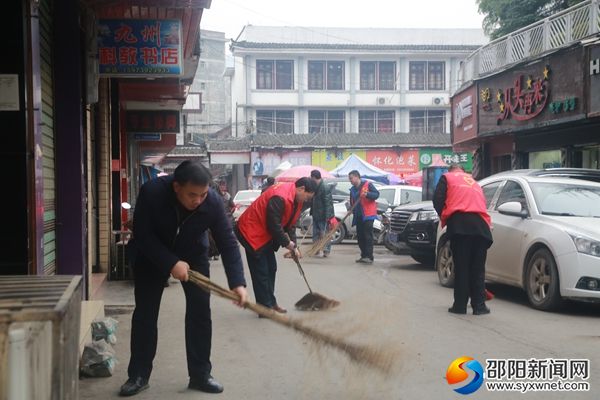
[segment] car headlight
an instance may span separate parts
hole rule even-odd
[[[600,257],[600,242],[583,236],[571,234],[569,235],[572,239],[578,252],[598,257]]]
[[[420,212],[415,212],[410,215],[409,221],[427,221],[432,220],[436,221],[439,219],[436,211],[418,211]]]

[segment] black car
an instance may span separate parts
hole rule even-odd
[[[389,243],[388,248],[393,248],[395,254],[408,254],[418,262],[427,265],[433,266],[435,261],[435,248],[437,228],[439,219],[431,201],[423,201],[425,202],[410,203],[399,206],[392,211],[390,219],[391,224],[387,239]]]

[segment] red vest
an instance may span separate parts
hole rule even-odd
[[[487,212],[486,201],[481,188],[471,175],[463,172],[449,172],[444,175],[447,182],[447,190],[444,208],[442,209],[441,222],[443,228],[445,226],[449,217],[456,212],[471,213],[477,213],[484,219],[489,226],[491,226],[491,218]]]
[[[360,197],[361,193],[368,193],[369,189],[369,181],[365,181],[361,188],[359,193],[359,199],[363,212],[363,217],[371,217],[377,215],[377,206],[375,200],[370,199],[366,197]],[[354,205],[354,200],[351,196],[351,205]]]
[[[274,196],[280,196],[284,201],[284,210],[281,223],[284,229],[286,229],[295,224],[302,210],[302,202],[298,203],[296,212],[292,217],[292,212],[294,208],[294,201],[296,193],[295,183],[291,182],[281,182],[273,185],[256,199],[243,213],[238,219],[237,226],[240,232],[254,250],[258,250],[272,240],[272,236],[267,227],[267,206],[270,199]]]

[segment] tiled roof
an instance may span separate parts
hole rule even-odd
[[[172,149],[167,155],[167,157],[176,157],[197,156],[202,156],[206,154],[206,150],[205,146],[197,145],[199,146],[177,146]]]
[[[412,44],[344,44],[312,43],[285,43],[263,42],[257,42],[239,41],[234,44],[235,47],[247,49],[316,49],[339,50],[380,50],[403,51],[466,51],[470,52],[482,47],[477,45],[460,45]]]
[[[237,140],[223,141],[225,140],[207,142],[209,152],[251,151],[249,149],[268,148],[329,148],[333,147],[350,148],[371,148],[394,147],[446,147],[451,145],[449,134],[418,134],[406,133],[384,134],[357,134],[345,133],[341,134],[314,135],[310,134],[291,134],[287,135],[275,134],[263,134],[253,135]]]
[[[227,140],[221,139],[210,139],[206,141],[208,152],[216,152],[223,151],[227,152],[234,151],[250,151],[250,137],[244,137],[236,140],[234,139]]]

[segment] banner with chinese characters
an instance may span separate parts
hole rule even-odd
[[[251,175],[256,176],[263,176],[270,175],[282,162],[286,161],[290,162],[293,166],[304,165],[311,165],[311,151],[294,151],[286,152],[264,151],[260,152],[251,152]]]
[[[330,171],[334,169],[338,166],[347,158],[352,154],[354,154],[362,159],[366,160],[366,150],[346,150],[342,149],[330,150],[320,149],[312,151],[312,165],[320,167],[328,171]]]
[[[98,21],[98,49],[99,71],[100,75],[117,76],[150,76],[154,77],[167,76],[180,76],[183,72],[182,65],[181,24],[180,20],[124,19],[119,20],[107,19]]]
[[[399,177],[417,172],[419,171],[419,150],[401,150],[397,151],[391,150],[368,150],[366,156],[366,161],[371,164],[387,172],[393,173]]]
[[[179,111],[175,110],[128,110],[125,115],[126,119],[125,124],[126,132],[131,133],[179,133],[180,127],[180,116]]]
[[[449,149],[426,148],[419,151],[419,168],[422,169],[432,166],[444,166],[453,163],[461,163],[467,172],[472,170],[472,154],[468,152],[461,152],[457,153]]]

